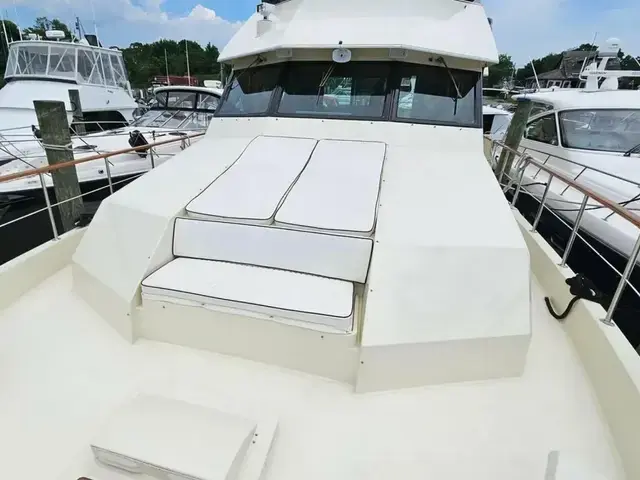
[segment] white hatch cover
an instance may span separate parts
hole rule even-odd
[[[318,144],[307,166],[276,214],[276,224],[297,226],[303,228],[350,233],[360,235],[371,235],[375,229],[378,200],[386,147],[385,143],[348,141],[322,140]]]
[[[167,478],[191,480],[231,480],[240,478],[240,473],[246,466],[258,427],[255,421],[214,409],[156,396],[141,395],[114,411],[104,428],[90,445],[100,464],[135,474],[146,474],[154,478]]]
[[[254,139],[231,167],[188,204],[186,210],[190,216],[231,221],[244,221],[261,224],[270,224],[279,205],[292,185],[305,167],[317,142],[313,139],[261,136]]]

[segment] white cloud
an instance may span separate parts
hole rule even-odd
[[[232,22],[218,16],[215,11],[200,4],[195,5],[186,15],[169,15],[163,8],[164,0],[139,0],[135,3],[131,0],[93,0],[93,6],[102,44],[125,46],[133,42],[149,42],[164,38],[179,40],[184,38],[196,41],[202,44],[211,43],[221,49],[242,24],[239,22]],[[86,30],[93,31],[93,13],[90,1],[84,0],[16,0],[18,5],[27,8],[38,16],[57,17],[72,26],[74,16],[79,16]]]
[[[617,0],[615,8],[607,6],[605,2],[598,2],[596,7],[585,2],[574,0],[484,0],[488,15],[494,19],[494,30],[499,51],[512,55],[518,66],[528,62],[530,58],[538,58],[552,52],[558,52],[585,43],[592,43],[595,32],[599,33],[595,43],[599,44],[611,37],[621,38],[623,51],[640,55],[640,30],[637,26],[637,20],[640,16],[640,3],[636,0]]]

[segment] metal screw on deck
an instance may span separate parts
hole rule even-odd
[[[53,166],[74,160],[72,145],[66,109],[63,101],[41,101],[35,100],[34,104],[44,147],[49,165]],[[56,200],[58,204],[63,233],[75,228],[75,224],[83,211],[83,203],[75,164],[51,172]],[[45,198],[50,217],[53,218],[52,208],[46,193]],[[54,238],[59,234],[53,226]],[[43,189],[47,186],[43,184]]]
[[[518,99],[518,105],[510,124],[504,142],[505,146],[517,151],[525,131],[527,122],[532,108],[532,102],[528,99]],[[496,174],[500,183],[502,183],[503,176],[506,172],[507,176],[511,169],[516,154],[507,148],[502,148],[501,154],[496,166]]]

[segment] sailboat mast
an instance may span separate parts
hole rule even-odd
[[[167,52],[166,48],[164,49],[165,63],[166,75],[167,81],[167,85],[170,86],[170,79],[169,74],[168,61]]]
[[[187,67],[188,85],[191,86],[190,69],[189,59],[188,48],[188,44],[186,38],[185,40],[186,59]]]

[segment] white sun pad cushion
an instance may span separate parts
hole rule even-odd
[[[142,283],[142,299],[156,297],[169,298],[242,310],[299,321],[318,324],[344,331],[350,332],[353,326],[354,306],[354,283],[281,270],[222,262],[187,258],[177,258],[146,278]]]
[[[287,193],[306,165],[317,142],[313,139],[260,136],[253,140],[233,165],[187,205],[186,210],[190,215],[212,219],[220,219],[230,221],[245,221],[262,224],[271,224],[278,207]]]
[[[377,142],[366,142],[323,140],[318,143],[306,168],[285,199],[275,218],[277,225],[295,225],[303,228],[350,233],[360,235],[371,235],[375,228],[376,216],[382,172],[386,149],[386,144]]]
[[[91,445],[95,456],[102,464],[149,478],[165,478],[191,480],[235,479],[251,446],[257,424],[251,420],[209,408],[156,396],[141,395],[114,411]]]
[[[175,223],[173,253],[177,257],[186,257],[228,262],[281,269],[361,283],[365,283],[367,276],[373,245],[372,239],[349,236],[291,230],[291,229],[217,222],[183,218],[178,218]]]

